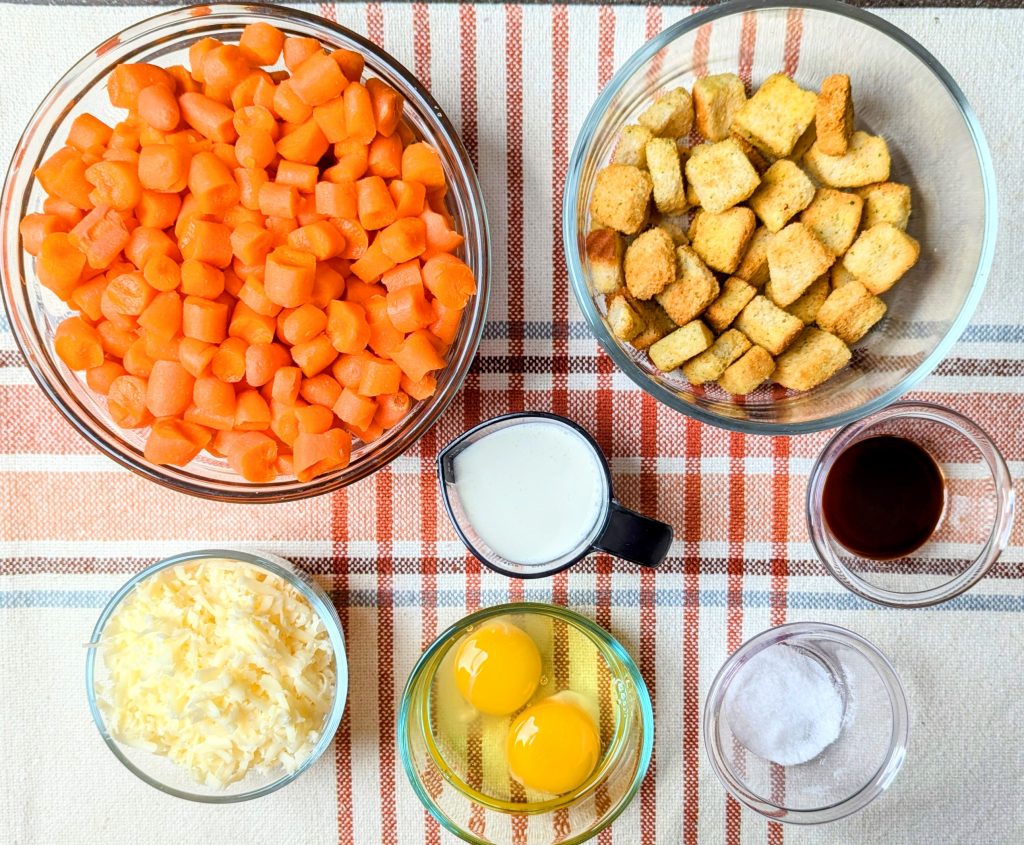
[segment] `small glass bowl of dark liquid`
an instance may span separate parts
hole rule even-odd
[[[888,606],[919,607],[945,602],[973,586],[991,569],[1008,543],[1014,512],[1014,491],[1006,462],[987,434],[973,422],[949,409],[925,403],[899,403],[845,427],[833,437],[815,463],[808,481],[807,515],[812,544],[823,563],[844,586],[865,599]]]

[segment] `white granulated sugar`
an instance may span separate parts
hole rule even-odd
[[[794,648],[781,644],[761,651],[740,668],[730,686],[725,699],[725,715],[729,726],[738,741],[757,756],[785,766],[797,765],[813,759],[839,737],[843,719],[843,701],[830,675],[820,663]]]

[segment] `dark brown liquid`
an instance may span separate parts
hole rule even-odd
[[[912,441],[897,436],[886,435],[868,438],[854,443],[838,456],[826,479],[823,494],[823,513],[829,529],[837,541],[848,550],[863,557],[884,560],[905,556],[925,543],[936,529],[944,508],[944,480],[941,470],[928,452]]]

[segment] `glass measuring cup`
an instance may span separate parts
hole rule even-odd
[[[546,576],[567,568],[594,551],[602,551],[644,566],[657,566],[668,553],[672,538],[672,526],[627,509],[614,499],[611,475],[607,461],[593,437],[577,424],[561,416],[543,412],[519,412],[496,417],[479,424],[451,442],[439,454],[437,460],[441,493],[447,513],[461,539],[475,556],[491,569],[511,577],[530,578]],[[591,523],[573,546],[540,562],[526,562],[511,559],[498,551],[483,537],[471,519],[458,483],[457,457],[467,449],[490,436],[513,427],[540,423],[557,426],[578,439],[589,451],[596,465],[599,503]],[[516,520],[516,513],[508,513],[509,520]]]

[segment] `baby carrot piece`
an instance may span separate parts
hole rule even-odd
[[[323,177],[328,181],[334,182],[343,181],[354,181],[359,179],[366,173],[368,166],[368,147],[352,138],[347,138],[334,145],[334,153],[337,163],[323,171]]]
[[[342,387],[332,376],[325,373],[321,373],[315,376],[303,380],[300,390],[300,397],[311,404],[323,406],[329,408],[336,403],[341,393]]]
[[[42,243],[46,236],[54,232],[66,232],[71,228],[69,222],[58,216],[53,214],[36,213],[27,215],[19,224],[19,231],[24,249],[31,255],[36,256],[40,254]]]
[[[446,362],[437,352],[431,341],[431,334],[423,330],[417,330],[408,335],[402,343],[398,350],[391,354],[391,358],[412,381],[418,381],[432,371],[442,369]]]
[[[313,291],[310,297],[310,303],[324,311],[332,300],[341,299],[345,291],[345,280],[343,275],[325,262],[320,262],[317,266]],[[341,268],[347,272],[348,268],[346,266]],[[334,262],[340,261],[334,258]]]
[[[175,291],[165,291],[157,294],[140,315],[138,321],[139,325],[146,330],[147,334],[165,340],[169,340],[177,335],[181,328],[182,314],[182,303],[180,295]]]
[[[144,457],[151,463],[184,466],[197,456],[211,439],[211,432],[200,425],[173,418],[155,420],[153,424],[144,449]]]
[[[258,130],[248,130],[240,134],[235,144],[235,156],[240,166],[244,168],[264,168],[271,164],[276,154],[275,141],[269,132]]]
[[[412,181],[419,182],[429,189],[444,187],[445,183],[445,177],[442,163],[438,154],[432,146],[424,142],[418,142],[405,147],[402,153],[401,165],[403,181]]]
[[[36,272],[41,284],[65,300],[69,297],[80,279],[86,264],[86,257],[72,243],[68,234],[61,232],[55,232],[46,236],[42,242],[38,259],[36,263]]]
[[[376,396],[384,394],[398,392],[402,371],[395,363],[376,358],[372,358],[366,361],[357,392],[364,396]]]
[[[213,300],[220,296],[224,289],[224,273],[218,268],[195,259],[187,259],[181,265],[181,280],[180,289],[183,294],[190,297],[200,297]]]
[[[400,390],[395,393],[378,396],[376,402],[378,408],[373,420],[386,430],[395,426],[406,416],[411,406],[410,396]]]
[[[182,315],[182,332],[185,338],[190,338],[212,344],[219,344],[227,337],[228,315],[229,307],[226,303],[189,295],[184,301]]]
[[[86,371],[86,381],[90,389],[105,396],[109,394],[110,388],[114,380],[126,374],[124,368],[116,362],[107,360],[98,366]]]
[[[370,327],[366,318],[366,312],[359,304],[343,301],[331,301],[328,306],[326,332],[333,346],[337,351],[350,354],[363,351],[370,339]]]
[[[331,369],[332,374],[339,384],[357,392],[368,362],[374,360],[374,356],[364,351],[353,354],[342,354],[335,362]]]
[[[102,296],[106,286],[106,280],[104,276],[98,276],[88,281],[78,284],[71,294],[70,301],[73,307],[80,311],[83,316],[94,323],[104,319],[102,311]]]
[[[104,353],[99,334],[95,329],[79,317],[65,318],[57,327],[54,337],[55,352],[71,370],[86,370],[101,366],[104,360]]]
[[[94,205],[89,197],[93,187],[85,176],[88,165],[79,152],[66,146],[55,153],[35,171],[35,175],[47,194],[57,197],[80,209],[89,209]]]
[[[314,165],[282,160],[278,165],[275,181],[282,184],[293,185],[300,193],[314,193],[319,173],[318,168]]]
[[[234,170],[235,180],[239,187],[240,194],[239,203],[248,210],[259,211],[259,194],[261,187],[270,180],[266,170],[262,168],[238,168]]]
[[[329,321],[326,313],[312,304],[306,303],[291,311],[281,324],[280,336],[286,343],[293,345],[310,341],[323,332],[327,327]]]
[[[395,328],[400,332],[409,333],[429,326],[435,319],[435,314],[424,294],[422,285],[410,285],[388,292],[386,297],[388,317]]]
[[[178,127],[180,120],[180,108],[174,90],[162,84],[154,84],[140,90],[137,101],[137,110],[140,117],[152,127],[164,132],[174,131]]]
[[[260,387],[271,382],[277,370],[292,363],[291,356],[286,348],[278,343],[264,342],[251,344],[246,350],[245,357],[245,381],[253,387]]]
[[[239,47],[244,57],[253,65],[269,66],[275,64],[280,56],[284,41],[284,36],[282,32],[271,24],[261,21],[249,24],[244,28],[239,43]]]
[[[390,181],[388,188],[396,207],[396,214],[398,218],[411,217],[418,217],[424,210],[426,199],[426,187],[419,182],[408,182],[397,179]]]
[[[187,188],[191,152],[177,145],[165,144],[151,144],[141,150],[137,167],[139,180],[142,188],[163,193],[177,193]]]
[[[258,196],[259,210],[263,215],[285,218],[294,218],[298,212],[299,204],[299,195],[297,190],[294,186],[273,182],[267,182],[260,187]]]
[[[368,173],[387,179],[397,178],[401,173],[401,163],[402,147],[400,138],[396,135],[386,137],[378,134],[370,145],[368,153]]]
[[[287,247],[278,247],[267,257],[264,284],[265,294],[270,301],[285,307],[297,307],[307,302],[312,292],[315,276],[316,259],[312,254]]]
[[[254,276],[247,279],[238,292],[238,298],[256,313],[266,316],[275,317],[281,310],[281,306],[273,302],[267,297],[262,280]]]
[[[198,408],[221,415],[229,415],[233,418],[235,412],[236,396],[233,386],[213,376],[204,376],[196,379],[193,388],[192,400]]]
[[[182,414],[191,404],[195,379],[178,363],[173,361],[157,360],[153,365],[147,386],[146,407],[156,417],[174,416]]]
[[[369,176],[356,182],[358,215],[360,224],[367,230],[382,229],[395,221],[396,217],[396,210],[393,201],[385,183],[379,176]]]
[[[83,219],[84,215],[83,211],[72,204],[55,196],[50,196],[43,202],[43,213],[48,214],[52,214],[67,222],[68,226],[74,226]]]
[[[295,415],[300,433],[321,434],[331,429],[334,422],[335,416],[331,408],[316,404],[312,404],[301,408],[296,408]]]
[[[292,89],[308,106],[319,106],[339,96],[347,86],[348,81],[338,65],[333,59],[318,49],[305,59],[294,69],[290,82]]]
[[[139,226],[132,231],[124,248],[125,257],[134,264],[136,268],[143,270],[148,262],[159,255],[173,258],[179,258],[179,251],[176,243],[163,230],[144,226]]]
[[[355,218],[358,212],[356,187],[354,182],[332,182],[320,181],[315,186],[315,205],[316,211],[329,217]]]
[[[129,242],[130,234],[123,218],[114,210],[106,206],[96,207],[86,215],[72,228],[67,237],[70,244],[83,254],[90,267],[97,269],[106,268],[110,266]]]
[[[414,381],[403,373],[400,383],[401,390],[408,394],[413,399],[419,401],[427,399],[436,392],[437,382],[436,377],[430,374],[425,375],[419,380]]]
[[[240,136],[248,132],[263,132],[270,135],[275,141],[281,131],[272,111],[268,108],[257,105],[253,105],[240,108],[235,111],[233,118],[233,125]]]
[[[390,320],[387,310],[387,302],[385,296],[373,296],[364,303],[370,328],[370,337],[368,345],[377,355],[388,356],[398,350],[404,338],[404,334],[393,326]]]
[[[234,112],[229,107],[201,93],[184,93],[179,98],[180,114],[187,124],[212,141],[232,144],[238,138],[233,123]]]
[[[372,109],[377,132],[382,136],[387,137],[392,136],[395,132],[401,119],[404,99],[400,94],[379,79],[368,79],[365,86],[370,96]]]
[[[243,390],[237,395],[235,413],[235,429],[241,431],[263,431],[270,428],[271,412],[268,404],[257,390]]]
[[[447,344],[452,344],[457,337],[462,318],[463,308],[450,308],[442,304],[439,300],[435,299],[430,303],[435,314],[435,319],[429,326],[430,332],[441,341]]]
[[[291,349],[291,357],[307,378],[311,378],[329,367],[338,354],[325,334],[322,334],[307,342],[294,345]]]
[[[422,268],[424,283],[433,296],[446,306],[452,308],[463,308],[472,294],[476,293],[476,283],[471,269],[458,258],[449,254],[442,253],[432,257],[425,262]]]
[[[219,268],[226,268],[231,264],[233,256],[230,239],[231,230],[224,224],[192,217],[188,222],[179,238],[179,244],[183,257],[205,262]]]
[[[173,78],[163,69],[150,64],[138,63],[124,63],[116,66],[107,81],[108,96],[112,105],[119,108],[135,109],[141,90],[152,85],[161,85],[173,91],[175,86]]]
[[[120,427],[129,429],[147,426],[152,420],[152,416],[146,407],[147,383],[145,379],[132,375],[124,375],[111,382],[107,395],[107,407],[113,421]]]
[[[240,201],[240,190],[232,171],[218,156],[210,152],[200,152],[192,157],[189,168],[188,181],[188,189],[197,202],[200,212],[207,214],[222,214]]]
[[[333,408],[333,412],[343,421],[359,429],[365,429],[371,424],[377,411],[377,403],[374,399],[362,396],[348,387],[344,387]]]
[[[312,107],[299,97],[292,87],[290,81],[285,79],[276,86],[272,100],[272,110],[287,124],[300,124],[312,117]]]
[[[358,278],[365,282],[370,283],[374,282],[381,278],[383,274],[393,268],[397,263],[383,252],[381,239],[377,236],[366,250],[361,258],[351,264],[351,270]]]
[[[96,326],[105,354],[123,359],[136,339],[134,331],[123,328],[108,320],[103,320]]]
[[[422,254],[426,247],[426,230],[424,222],[416,217],[410,217],[397,220],[381,231],[378,237],[381,243],[381,249],[387,257],[398,263],[406,262],[417,257]]]
[[[212,360],[218,348],[214,344],[188,337],[183,337],[179,344],[179,362],[188,373],[197,379],[205,376],[209,373]]]
[[[147,283],[157,291],[173,291],[180,285],[180,264],[168,255],[157,255],[147,261],[143,269],[143,274]]]
[[[333,428],[321,434],[301,433],[296,437],[293,446],[293,455],[295,475],[299,481],[308,481],[317,476],[348,465],[351,451],[351,435],[337,428]]]
[[[332,222],[345,237],[346,244],[345,248],[338,257],[346,259],[357,260],[363,257],[368,249],[369,239],[367,232],[356,220],[343,218],[332,218]]]
[[[294,131],[278,140],[276,148],[279,155],[283,158],[291,161],[314,165],[324,156],[330,146],[316,122],[310,117]]]
[[[331,58],[337,63],[349,82],[358,82],[362,75],[365,65],[365,59],[359,52],[343,49],[336,49],[330,53]]]
[[[95,188],[90,195],[93,206],[109,206],[118,211],[127,211],[134,208],[140,202],[142,187],[137,172],[137,166],[124,161],[101,161],[91,165],[85,172],[86,178]]]
[[[345,241],[344,237],[337,227],[326,220],[303,226],[290,233],[287,242],[290,247],[312,253],[318,261],[325,261],[340,254],[345,249]]]
[[[383,274],[381,280],[386,289],[390,292],[409,286],[421,286],[423,282],[420,261],[413,259],[397,265]]]
[[[294,405],[298,397],[303,377],[300,368],[292,366],[283,366],[276,371],[272,380],[271,393],[273,400],[289,405]]]
[[[246,480],[256,483],[266,483],[274,480],[277,475],[276,463],[278,459],[278,445],[270,436],[257,431],[246,431],[231,439],[226,456],[229,466]]]
[[[273,340],[275,332],[275,321],[273,317],[258,314],[240,300],[234,306],[228,330],[229,336],[242,338],[249,345],[260,344],[269,344]]]
[[[343,97],[339,96],[320,105],[314,106],[312,114],[313,118],[329,143],[333,144],[343,140],[347,135],[345,120],[345,109]]]
[[[113,308],[120,314],[135,316],[141,315],[156,294],[155,290],[149,286],[141,272],[135,271],[121,274],[110,280],[106,289],[106,294]]]
[[[68,133],[67,144],[81,152],[104,148],[108,145],[113,133],[112,128],[94,116],[88,113],[82,113],[74,119]]]
[[[365,87],[357,82],[353,82],[345,88],[343,95],[345,107],[345,121],[348,138],[365,146],[370,144],[377,132],[370,95]]]
[[[302,62],[315,53],[323,51],[318,39],[306,37],[288,37],[284,39],[283,50],[285,64],[289,71],[294,72]]]
[[[204,93],[220,102],[227,103],[231,102],[231,93],[249,76],[253,69],[238,46],[231,44],[223,44],[211,50],[206,56],[203,63],[204,85]]]
[[[230,238],[233,253],[243,264],[252,265],[262,263],[273,246],[271,237],[264,227],[258,224],[249,222],[238,223],[231,233]]]

